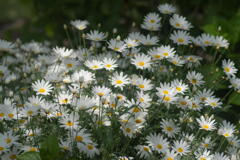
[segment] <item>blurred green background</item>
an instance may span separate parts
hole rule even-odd
[[[117,28],[121,32],[129,31],[133,21],[138,25],[142,22],[142,18],[149,12],[157,11],[157,7],[160,3],[164,3],[166,2],[174,4],[179,7],[180,14],[187,16],[194,26],[200,26],[202,30],[219,35],[218,30],[221,24],[221,34],[231,41],[232,45],[232,51],[237,51],[240,47],[235,45],[240,42],[240,1],[238,0],[6,0],[0,0],[0,8],[1,12],[0,17],[0,37],[9,40],[13,40],[19,37],[24,41],[29,41],[33,39],[37,41],[47,40],[59,42],[61,40],[66,37],[63,28],[63,24],[69,24],[70,20],[81,19],[87,19],[91,24],[91,28],[96,28],[98,23],[101,23],[103,31],[112,30],[112,28]]]
[[[221,35],[228,39],[231,44],[228,53],[224,57],[232,59],[239,67],[240,63],[240,0],[0,0],[0,8],[1,12],[0,17],[0,38],[13,41],[19,38],[24,42],[33,40],[38,41],[48,40],[55,44],[62,44],[64,40],[67,36],[63,28],[63,24],[69,24],[70,20],[81,19],[87,19],[91,24],[89,29],[96,29],[100,23],[101,25],[100,31],[107,31],[111,32],[113,28],[117,28],[120,33],[127,33],[132,30],[132,24],[134,21],[139,29],[143,18],[147,13],[157,11],[157,6],[162,3],[168,2],[177,6],[180,14],[187,17],[197,29],[192,29],[192,33],[195,37],[202,32],[207,32],[216,35]],[[236,116],[229,115],[232,119],[237,120],[240,112],[240,107],[233,107],[233,108],[222,113],[224,117],[226,112]],[[234,96],[234,105],[240,106],[240,95],[236,96],[230,95],[229,99]],[[226,87],[218,90],[219,96],[223,96],[228,90],[226,84]],[[208,70],[206,77],[209,73]],[[213,79],[217,79],[215,76]]]

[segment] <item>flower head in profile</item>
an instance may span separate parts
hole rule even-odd
[[[70,22],[72,26],[73,26],[77,29],[82,31],[82,30],[86,29],[89,24],[89,22],[85,20],[75,20]]]

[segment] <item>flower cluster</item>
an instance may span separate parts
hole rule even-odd
[[[237,125],[221,117],[218,113],[222,111],[226,104],[222,96],[217,96],[209,86],[202,68],[203,64],[212,63],[218,65],[229,45],[228,41],[221,36],[216,36],[205,33],[201,33],[196,37],[191,36],[191,30],[193,26],[187,19],[179,14],[175,6],[168,4],[160,4],[157,11],[146,15],[141,26],[144,32],[131,32],[123,39],[115,33],[106,33],[96,30],[87,31],[90,22],[83,20],[75,20],[70,23],[79,34],[75,35],[74,41],[68,40],[72,47],[54,46],[47,42],[42,43],[34,42],[24,44],[20,41],[13,43],[0,39],[0,52],[4,53],[1,58],[0,73],[0,160],[16,160],[18,156],[26,152],[41,152],[41,142],[49,135],[55,136],[61,149],[62,159],[74,158],[81,159],[107,159],[114,160],[153,159],[172,160],[188,159],[205,160],[235,160],[240,159],[240,142]],[[231,91],[240,91],[240,80],[237,76],[237,69],[233,61],[224,59],[222,63],[222,70],[217,72],[224,72],[226,76],[221,77],[220,81],[230,82]]]

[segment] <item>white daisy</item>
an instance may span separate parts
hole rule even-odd
[[[150,67],[151,65],[151,57],[147,55],[143,54],[137,54],[139,55],[135,55],[131,60],[131,63],[137,67],[135,68],[141,69],[145,69]]]
[[[71,24],[72,25],[79,30],[83,30],[86,29],[89,24],[89,22],[85,20],[75,20],[70,22]]]
[[[176,12],[176,7],[170,4],[166,3],[165,4],[161,4],[158,6],[158,10],[163,14],[172,14]]]
[[[123,72],[119,72],[121,73],[114,73],[113,76],[110,77],[111,84],[115,87],[119,87],[119,88],[123,89],[124,86],[130,83],[130,80],[127,75],[124,75]]]
[[[216,123],[213,116],[209,117],[207,117],[201,116],[201,117],[196,119],[200,127],[200,129],[206,130],[207,131],[211,131],[216,129],[216,126],[215,128]]]
[[[111,39],[108,43],[108,48],[109,48],[115,51],[119,52],[123,52],[126,48],[127,46],[123,41],[115,39]]]
[[[94,31],[89,31],[91,32],[86,34],[86,38],[93,41],[103,41],[107,36],[105,33],[97,31],[98,30],[92,30]]]
[[[174,31],[170,36],[170,39],[175,43],[178,45],[187,45],[191,43],[190,38],[191,40],[191,38],[188,32],[187,31],[183,31],[179,30],[178,31]]]
[[[192,28],[192,27],[191,23],[186,20],[186,18],[177,14],[174,14],[170,19],[169,21],[172,26],[177,29],[188,30],[191,28]]]

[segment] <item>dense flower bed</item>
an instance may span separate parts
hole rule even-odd
[[[86,20],[75,20],[64,26],[67,34],[70,47],[57,46],[53,47],[49,42],[40,43],[36,42],[24,43],[17,41],[13,43],[4,40],[0,41],[1,60],[0,71],[1,89],[0,120],[0,150],[1,160],[40,160],[69,160],[85,159],[128,160],[135,159],[192,160],[235,160],[240,159],[239,146],[240,142],[237,130],[238,126],[225,120],[217,113],[229,106],[224,102],[225,97],[216,97],[212,89],[224,82],[229,83],[229,91],[240,90],[240,81],[236,74],[238,70],[232,60],[222,59],[222,55],[226,54],[229,42],[221,36],[215,36],[203,33],[194,37],[190,32],[194,27],[186,18],[178,14],[176,7],[169,4],[160,4],[157,12],[152,12],[145,16],[141,27],[144,33],[136,32],[130,32],[127,37],[123,38],[116,31],[105,33],[98,30],[87,31],[89,24]],[[219,76],[209,80],[215,72]]]

